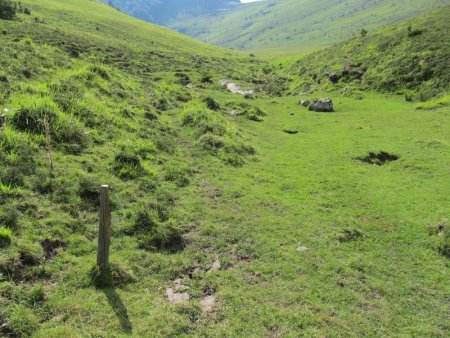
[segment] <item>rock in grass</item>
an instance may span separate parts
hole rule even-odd
[[[176,304],[185,303],[189,301],[190,297],[188,293],[181,293],[173,292],[175,291],[171,288],[167,288],[166,290],[166,294],[168,298],[171,303]]]
[[[322,112],[332,112],[334,111],[332,99],[321,99],[313,101],[309,106],[309,110],[311,111]]]
[[[302,253],[302,252],[306,252],[310,250],[308,247],[301,246],[297,248],[296,251]]]
[[[306,107],[308,107],[309,106],[311,102],[308,100],[302,100],[299,102],[301,106]]]
[[[213,264],[210,270],[208,271],[217,271],[221,269],[221,264],[219,260],[216,260]]]
[[[215,307],[216,303],[216,296],[214,295],[211,295],[207,296],[200,301],[200,303],[202,310],[203,314],[209,313],[213,311]]]

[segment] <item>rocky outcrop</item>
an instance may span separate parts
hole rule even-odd
[[[334,111],[332,99],[321,99],[313,101],[309,106],[309,110],[311,111],[322,112],[332,112]]]

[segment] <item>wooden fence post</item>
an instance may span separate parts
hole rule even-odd
[[[97,261],[97,265],[100,271],[101,272],[105,272],[109,267],[109,254],[111,231],[111,213],[109,207],[109,185],[102,185],[100,189],[100,208],[99,229],[98,246]]]

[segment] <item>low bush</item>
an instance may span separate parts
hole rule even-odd
[[[12,1],[8,0],[0,0],[0,19],[7,20],[11,20],[15,18],[16,16],[16,10],[15,5]]]

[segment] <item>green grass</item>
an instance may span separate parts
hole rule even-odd
[[[299,96],[287,96],[278,87],[285,79],[265,73],[271,65],[256,58],[200,44],[169,31],[134,20],[96,2],[84,0],[59,2],[43,0],[23,3],[31,9],[31,16],[19,14],[16,21],[0,21],[2,40],[0,110],[8,108],[5,130],[0,132],[0,237],[4,238],[0,250],[0,335],[45,337],[290,336],[446,336],[449,330],[449,250],[448,195],[450,158],[449,113],[444,96],[423,110],[399,96],[363,91],[363,100],[346,96],[330,87],[328,92],[315,92],[303,98],[333,97],[336,113],[313,113],[298,104]],[[98,187],[109,183],[113,226],[108,287],[99,282],[95,266],[98,226]],[[229,93],[217,81],[228,77],[246,88],[265,86],[266,90],[246,97]],[[178,278],[189,288],[190,302],[174,305],[167,300],[166,288],[176,288]],[[381,150],[400,157],[379,167],[356,160]],[[213,312],[203,313],[201,302],[212,294],[217,298]],[[261,72],[273,82],[258,83]],[[150,44],[159,56],[145,54]],[[115,36],[124,38],[117,46]]]
[[[223,46],[249,50],[278,48],[282,49],[303,48],[311,46],[320,47],[342,41],[359,34],[362,28],[371,31],[392,23],[427,12],[437,7],[448,6],[450,2],[446,0],[426,1],[381,1],[368,3],[355,0],[335,0],[331,1],[303,0],[269,0],[236,7],[230,11],[226,11],[213,15],[180,15],[176,18],[168,22],[168,26],[177,30],[206,42]]]
[[[450,87],[450,76],[448,64],[450,57],[450,45],[444,37],[449,28],[450,7],[445,7],[426,15],[421,16],[395,24],[374,32],[369,32],[367,36],[352,39],[306,56],[286,58],[282,60],[273,60],[270,71],[287,76],[291,79],[290,87],[292,93],[298,93],[312,91],[318,88],[325,89],[329,88],[340,89],[342,94],[356,97],[361,96],[360,90],[371,89],[384,92],[403,94],[408,101],[426,101],[447,93]],[[411,36],[410,30],[420,32]]]

